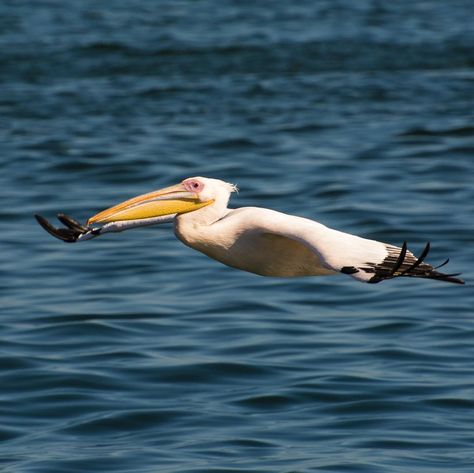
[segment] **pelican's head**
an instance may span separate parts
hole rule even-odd
[[[231,193],[237,190],[235,186],[220,180],[201,177],[191,177],[176,185],[138,196],[105,210],[95,215],[88,220],[88,225],[95,223],[105,224],[111,222],[125,221],[150,222],[171,220],[177,216],[195,211],[208,206],[212,206],[218,210],[225,209]]]

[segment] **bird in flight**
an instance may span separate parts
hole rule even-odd
[[[446,274],[436,270],[448,262],[436,267],[424,262],[430,248],[429,242],[418,258],[409,251],[406,242],[400,247],[360,237],[329,228],[315,221],[259,207],[248,207],[229,209],[227,205],[232,192],[237,190],[235,186],[220,180],[202,177],[191,177],[176,185],[138,196],[96,214],[83,225],[63,213],[58,214],[58,219],[65,227],[57,228],[40,215],[35,216],[40,225],[54,237],[70,243],[88,240],[110,232],[119,232],[133,228],[173,221],[175,234],[183,243],[228,266],[264,276],[285,277],[319,276],[342,273],[362,282],[375,283],[398,277],[425,278],[460,284],[465,284],[456,274]]]

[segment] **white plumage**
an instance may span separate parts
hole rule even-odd
[[[227,207],[230,196],[237,187],[219,180],[201,177],[185,179],[181,184],[136,197],[104,211],[91,218],[85,226],[60,213],[58,217],[67,228],[55,228],[42,217],[37,216],[38,221],[52,235],[65,241],[72,242],[90,239],[108,232],[117,232],[141,226],[174,221],[175,234],[183,243],[228,266],[264,276],[289,277],[314,276],[344,273],[360,281],[375,282],[399,276],[417,277],[435,279],[462,284],[464,282],[452,275],[442,274],[423,260],[429,250],[429,244],[419,259],[407,250],[405,243],[401,248],[356,236],[329,228],[315,221],[259,207],[248,207],[233,209]],[[101,224],[97,228],[91,224]]]

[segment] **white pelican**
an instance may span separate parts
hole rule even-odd
[[[59,220],[64,224],[65,228],[56,228],[40,215],[35,216],[43,228],[55,237],[67,242],[76,242],[94,238],[109,232],[118,232],[136,227],[174,221],[174,233],[183,243],[228,266],[264,276],[291,277],[329,275],[339,273],[346,274],[359,281],[374,283],[401,276],[433,279],[460,284],[465,283],[454,274],[444,274],[423,261],[431,248],[428,243],[418,259],[408,249],[405,241],[401,247],[359,237],[329,228],[318,222],[264,208],[250,207],[231,209],[227,207],[230,196],[237,188],[233,185],[219,180],[201,177],[187,178],[179,184],[136,197],[96,214],[84,225],[63,214],[58,214]]]

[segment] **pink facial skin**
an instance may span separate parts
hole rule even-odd
[[[183,182],[183,185],[187,191],[197,194],[201,192],[204,188],[204,184],[200,181],[196,179],[190,179]]]

